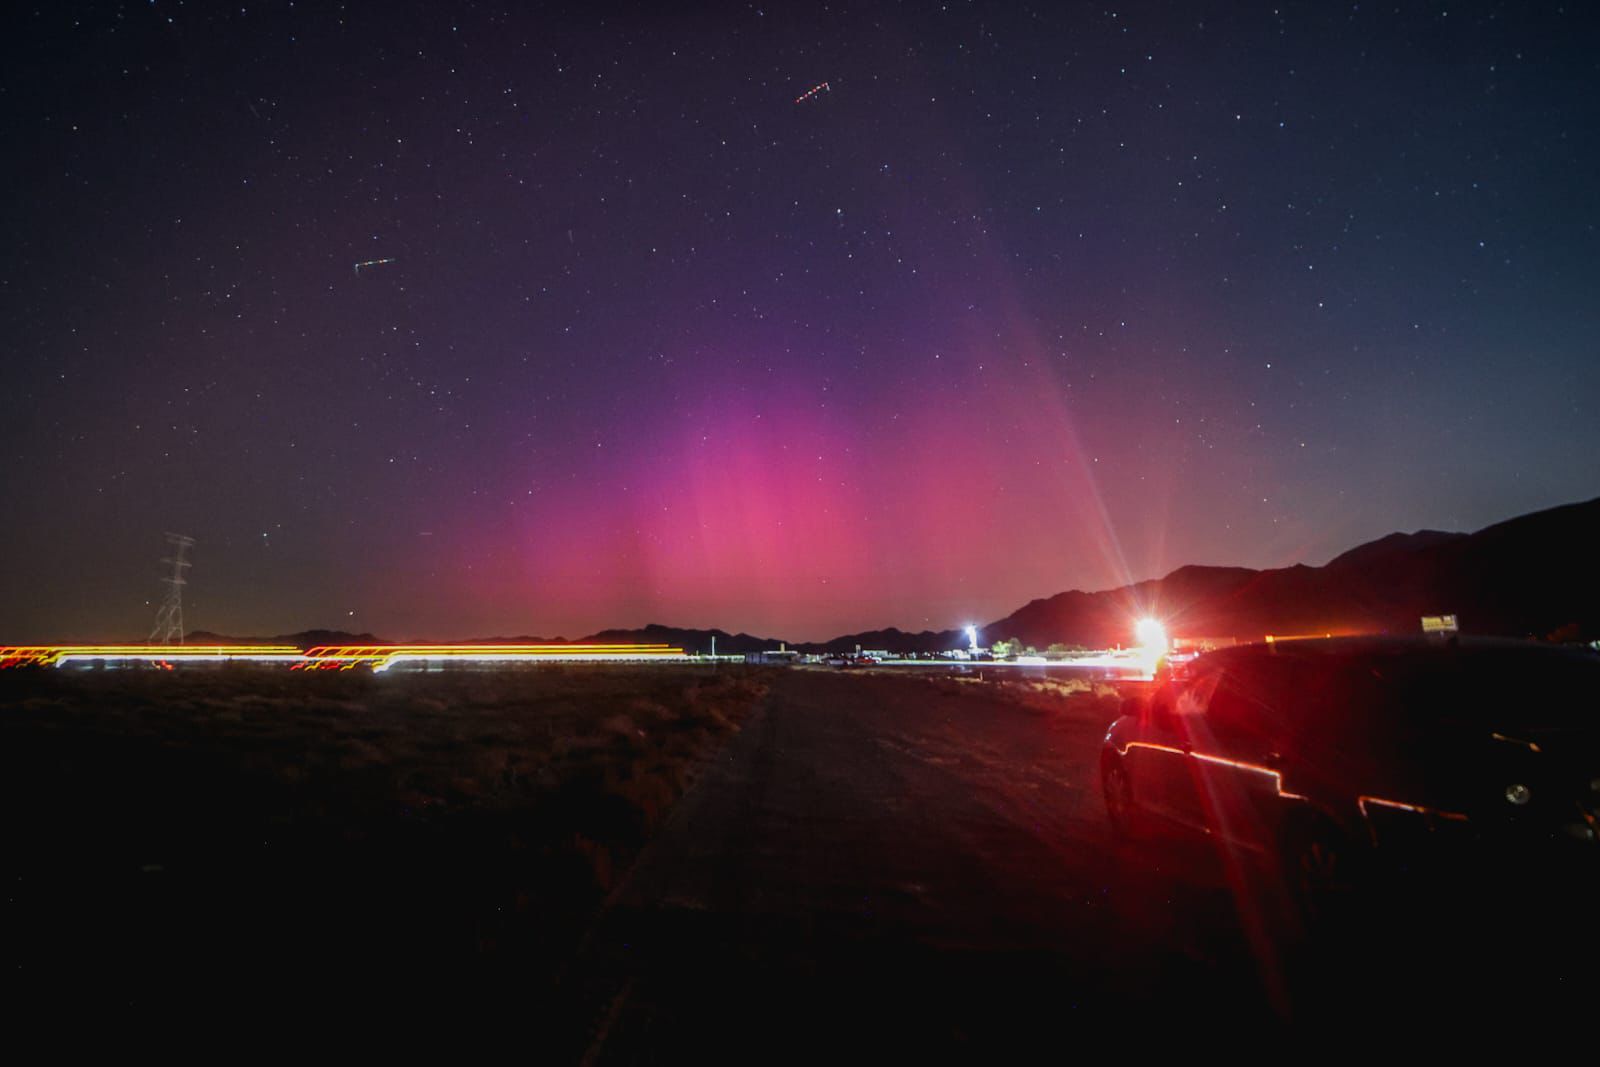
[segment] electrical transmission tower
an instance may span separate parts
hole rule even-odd
[[[192,537],[167,532],[166,541],[175,548],[172,557],[164,558],[161,562],[172,565],[172,575],[161,579],[168,588],[159,611],[155,625],[148,638],[149,642],[169,645],[174,643],[183,644],[184,634],[182,607],[182,590],[185,583],[184,570],[192,565],[185,559],[188,549],[196,543]]]

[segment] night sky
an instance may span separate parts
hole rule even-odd
[[[1466,529],[1600,493],[1600,69],[1596,18],[1585,4],[739,5],[665,14],[656,8],[376,3],[160,3],[10,5],[0,28],[4,204],[0,358],[0,640],[138,638],[155,621],[164,530],[195,536],[187,625],[242,635],[331,626],[401,638],[580,634],[653,621],[815,639],[865,627],[942,628],[1000,617],[1034,597],[1156,576],[1181,564],[1313,565],[1392,529]]]

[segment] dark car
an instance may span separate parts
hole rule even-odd
[[[1114,828],[1132,833],[1163,827],[1213,840],[1231,856],[1261,856],[1286,877],[1291,896],[1308,906],[1374,870],[1430,872],[1462,864],[1488,875],[1526,872],[1548,862],[1591,878],[1600,848],[1600,657],[1588,650],[1510,641],[1462,639],[1341,638],[1240,646],[1200,656],[1143,700],[1131,700],[1107,733],[1100,766],[1105,802]]]

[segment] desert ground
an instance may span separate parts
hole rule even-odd
[[[369,672],[207,671],[11,671],[0,674],[0,775],[6,803],[4,862],[14,974],[39,1002],[104,1004],[144,1012],[203,1000],[234,1007],[279,1000],[313,1007],[334,990],[342,1001],[426,992],[447,999],[490,975],[548,976],[570,954],[588,916],[698,772],[748,715],[769,684],[764,674],[735,668],[690,672],[655,669],[543,667],[522,672],[374,675]]]
[[[1170,1042],[1218,1025],[1259,1042],[1307,1032],[1362,1037],[1464,1011],[1482,1028],[1585,1019],[1589,963],[1550,964],[1548,933],[1490,952],[1483,930],[1514,928],[1525,916],[1458,910],[1435,922],[1428,902],[1380,900],[1376,923],[1310,951],[1275,941],[1273,887],[1191,844],[1117,841],[1107,825],[1094,771],[1101,739],[1122,701],[1105,685],[803,669],[562,668],[499,673],[9,672],[0,677],[0,759],[7,804],[4,858],[13,985],[33,1011],[163,1019],[222,1018],[277,1027],[364,1020],[536,1032],[542,1061],[623,1063],[921,1055],[982,1059],[1085,1033],[1099,1043]]]

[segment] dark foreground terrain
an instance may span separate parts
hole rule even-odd
[[[1284,935],[1280,890],[1260,872],[1169,841],[1128,847],[1111,839],[1093,771],[1101,737],[1120,704],[1112,692],[876,674],[568,670],[499,676],[0,677],[0,747],[7,802],[7,941],[27,1004],[98,1018],[129,1007],[147,1019],[225,1018],[284,1030],[316,1020],[398,1037],[422,1027],[520,1034],[531,1059],[549,1062],[791,1061],[917,1056],[979,1060],[1021,1051],[1241,1042],[1265,1057],[1279,1041],[1381,1045],[1398,1027],[1431,1042],[1513,1035],[1538,1040],[1590,1031],[1597,980],[1594,900],[1563,886],[1530,886],[1536,906],[1460,893],[1421,895],[1380,885],[1355,921],[1307,945]]]
[[[128,1010],[142,1017],[237,1012],[284,1025],[307,1013],[418,1004],[443,1013],[475,1005],[481,990],[546,981],[572,952],[591,913],[701,768],[752,710],[767,685],[761,674],[738,669],[550,668],[522,672],[376,675],[360,672],[216,671],[0,672],[0,782],[6,814],[0,848],[8,970],[29,1002],[43,1009]]]

